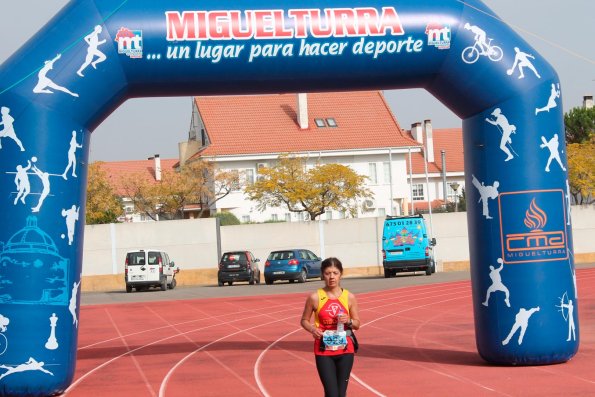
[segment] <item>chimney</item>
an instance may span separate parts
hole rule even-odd
[[[153,158],[154,160],[155,181],[161,181],[161,165],[160,156],[159,154],[155,154]]]
[[[422,126],[421,122],[417,122],[411,125],[411,132],[413,139],[415,139],[418,143],[423,144]]]
[[[307,93],[298,93],[297,111],[297,119],[300,129],[308,129],[308,116],[307,97]]]
[[[583,99],[583,105],[585,109],[588,109],[593,108],[594,104],[593,96],[591,95],[589,96],[584,96]]]
[[[424,125],[423,127],[424,131],[425,145],[427,158],[427,162],[432,163],[435,161],[434,156],[433,133],[432,127],[431,120],[424,120]]]

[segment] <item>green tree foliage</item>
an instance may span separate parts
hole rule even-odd
[[[216,213],[213,217],[219,218],[221,227],[222,226],[234,225],[238,225],[241,223],[239,219],[233,214],[229,212],[224,212]]]
[[[169,170],[164,170],[160,181],[156,181],[147,177],[147,173],[130,174],[122,179],[122,187],[125,194],[133,203],[136,211],[144,214],[154,220],[179,219],[184,218],[184,208],[189,205],[199,205],[199,217],[208,216],[209,209],[214,203],[227,195],[238,180],[238,173],[217,171],[212,163],[200,159],[182,167],[179,171]]]
[[[595,184],[595,142],[581,143],[576,143],[567,145],[569,186],[570,193],[573,197],[576,204],[590,204],[594,202]]]
[[[124,214],[121,200],[114,191],[105,172],[101,168],[101,163],[97,162],[90,165],[88,171],[87,199],[86,206],[86,224],[103,224],[116,222],[118,217]]]
[[[255,183],[246,187],[245,192],[249,199],[258,202],[258,210],[264,210],[268,207],[286,207],[291,212],[307,212],[312,220],[324,213],[328,209],[347,212],[353,215],[357,214],[357,203],[359,199],[371,198],[371,192],[363,186],[367,177],[359,175],[350,168],[339,164],[326,164],[307,169],[305,159],[282,154],[274,166],[259,169],[259,178]]]
[[[566,140],[567,144],[590,142],[595,138],[595,107],[587,109],[583,107],[575,107],[565,114],[564,119]]]

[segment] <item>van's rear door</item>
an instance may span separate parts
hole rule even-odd
[[[163,265],[163,259],[160,252],[152,251],[148,251],[147,256],[148,261],[145,272],[147,282],[148,281],[160,281],[160,276],[162,272],[160,270]]]
[[[146,281],[146,277],[145,273],[146,269],[146,251],[137,251],[135,252],[131,252],[127,254],[127,282],[139,282]]]

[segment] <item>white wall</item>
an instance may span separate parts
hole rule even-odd
[[[126,251],[141,248],[159,248],[167,251],[180,268],[193,269],[216,269],[220,253],[227,250],[250,249],[263,263],[271,250],[296,247],[309,249],[321,256],[338,256],[346,267],[382,266],[380,242],[382,230],[383,218],[367,218],[334,220],[319,222],[280,223],[227,226],[219,228],[220,238],[220,248],[218,244],[218,233],[215,219],[206,219],[86,226],[83,259],[83,275],[123,274]],[[437,263],[469,260],[468,249],[466,213],[433,214],[431,221],[426,217],[430,234],[437,239],[436,254]],[[572,208],[574,252],[582,254],[595,253],[595,206],[584,207],[576,206]],[[323,230],[323,239],[319,238]],[[325,242],[321,250],[321,241]]]

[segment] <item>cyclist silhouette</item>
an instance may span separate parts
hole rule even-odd
[[[492,61],[496,62],[503,58],[503,53],[500,47],[491,45],[492,39],[488,39],[484,30],[474,25],[470,25],[469,23],[465,23],[464,28],[471,31],[474,35],[475,43],[471,46],[465,48],[462,53],[462,58],[465,63],[471,64],[476,62],[480,56],[487,56]]]

